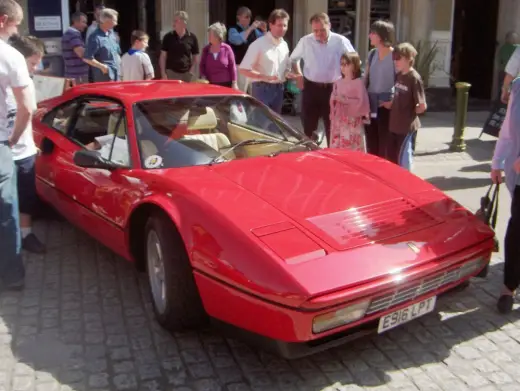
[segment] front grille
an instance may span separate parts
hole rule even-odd
[[[413,300],[423,295],[436,290],[452,283],[476,271],[475,265],[480,263],[478,259],[476,263],[475,261],[466,263],[460,267],[443,273],[427,277],[411,285],[405,286],[385,295],[374,298],[371,303],[365,315],[366,316],[389,309],[405,302]]]

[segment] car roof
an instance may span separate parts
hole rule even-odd
[[[98,83],[93,83],[77,85],[67,90],[66,95],[78,96],[79,95],[103,95],[121,100],[128,104],[154,99],[162,99],[194,96],[221,95],[243,95],[243,93],[235,89],[203,83],[186,83],[176,80],[153,80],[149,81],[106,82]]]

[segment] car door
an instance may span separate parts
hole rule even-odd
[[[44,200],[58,209],[63,215],[67,215],[70,207],[69,203],[62,203],[58,202],[59,196],[55,178],[60,166],[64,161],[63,158],[73,153],[74,146],[67,141],[66,136],[70,124],[75,120],[76,112],[80,103],[76,99],[59,106],[45,115],[41,123],[34,127],[34,139],[41,151],[37,158],[36,165],[36,184],[39,196]]]
[[[40,158],[41,167],[49,167],[42,174],[48,176],[41,179],[54,188],[53,205],[73,223],[110,248],[128,259],[123,228],[132,200],[139,196],[139,184],[128,175],[132,164],[128,142],[124,105],[109,99],[95,98],[84,98],[77,102],[75,113],[69,121],[64,132],[49,131],[46,135],[47,141],[42,141],[42,145],[52,145],[45,147]],[[119,168],[111,170],[95,168],[81,167],[74,163],[74,153],[83,149],[97,149],[100,154],[109,151],[105,157],[110,162],[116,154],[116,135],[119,140],[118,159],[124,154],[124,164],[119,164]],[[110,135],[114,136],[111,144],[102,149],[96,140],[106,139]]]

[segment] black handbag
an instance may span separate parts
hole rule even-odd
[[[497,222],[499,202],[499,194],[500,184],[492,184],[488,189],[485,196],[481,198],[480,203],[480,208],[475,214],[477,218],[478,218],[491,228],[495,232]],[[489,265],[485,265],[487,266],[476,276],[483,278],[487,276],[489,269]],[[499,252],[499,242],[495,235],[494,240],[494,247],[493,252]]]
[[[499,194],[500,184],[492,184],[488,189],[485,196],[481,198],[480,203],[480,208],[475,214],[476,216],[492,229],[495,230],[497,221],[499,204]],[[499,243],[495,236],[495,247],[494,252],[499,252]]]

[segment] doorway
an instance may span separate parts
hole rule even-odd
[[[210,24],[219,21],[225,24],[228,29],[236,24],[236,11],[242,6],[248,7],[252,12],[253,19],[256,17],[260,17],[266,21],[269,15],[274,9],[281,8],[285,9],[291,17],[285,39],[292,50],[293,32],[293,0],[266,0],[262,1],[254,0],[209,0],[209,16]]]
[[[455,0],[452,53],[452,75],[455,81],[469,82],[472,86],[469,92],[472,97],[479,99],[491,99],[496,48],[496,37],[499,2],[486,0]]]

